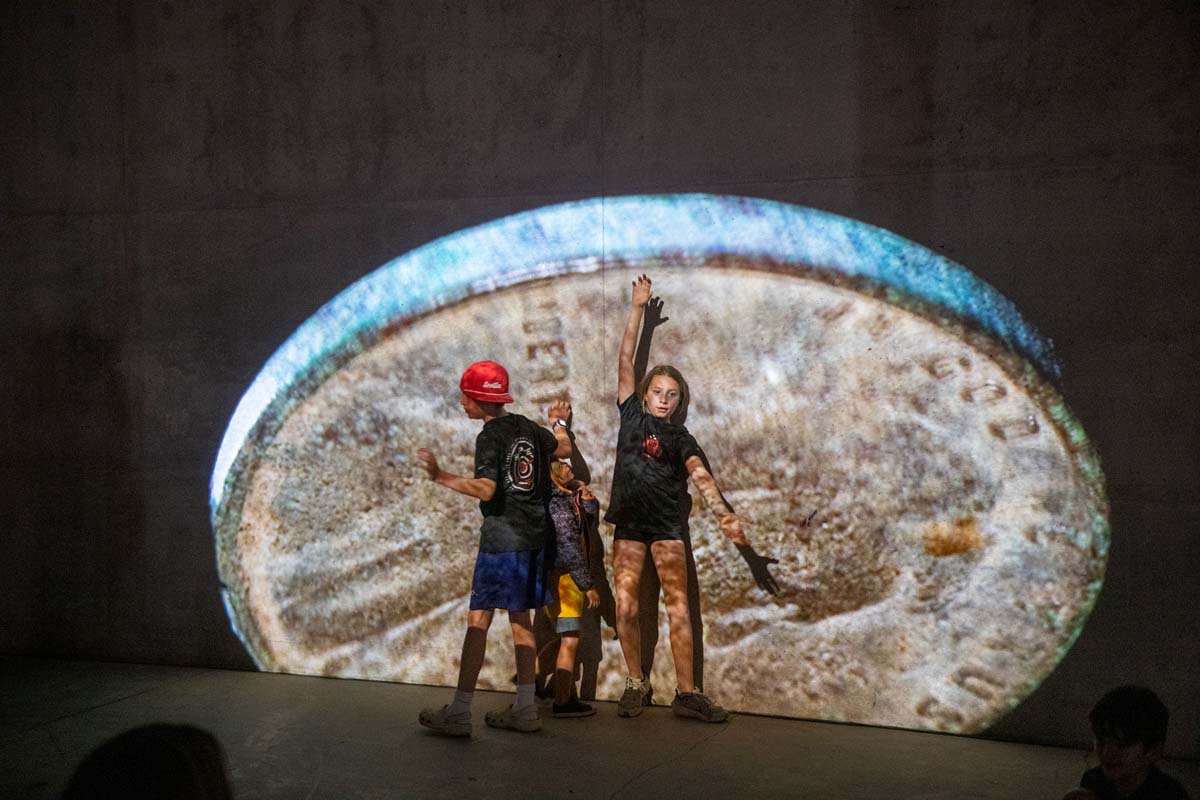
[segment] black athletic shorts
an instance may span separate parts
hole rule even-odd
[[[666,532],[648,533],[620,526],[615,529],[614,540],[626,540],[640,542],[647,545],[660,541],[685,541],[686,533],[676,533]]]

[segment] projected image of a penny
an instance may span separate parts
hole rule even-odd
[[[770,569],[780,591],[766,594],[698,501],[690,519],[704,618],[704,684],[734,710],[964,732],[984,730],[1037,686],[1069,648],[1088,615],[1102,577],[1109,538],[1102,478],[1088,442],[1048,379],[1055,368],[1041,342],[997,294],[964,271],[890,234],[817,212],[764,203],[784,216],[764,224],[757,202],[693,196],[607,200],[605,251],[589,256],[586,224],[577,243],[557,238],[553,226],[567,211],[592,220],[588,203],[522,215],[514,227],[460,233],[441,277],[429,262],[390,264],[392,282],[335,300],[270,363],[235,416],[214,476],[213,507],[221,575],[233,625],[262,669],[447,685],[456,679],[480,520],[477,504],[430,483],[414,463],[417,448],[434,446],[448,470],[470,475],[478,426],[458,408],[457,378],[466,364],[488,357],[508,366],[517,412],[541,421],[550,399],[570,396],[578,445],[592,467],[594,492],[607,501],[618,422],[614,400],[616,354],[633,276],[649,271],[669,321],[655,331],[650,362],[675,364],[689,380],[693,396],[688,422],[759,553],[779,559]],[[480,687],[511,689],[511,644],[496,630]],[[626,669],[610,633],[600,668],[599,697],[619,697]],[[664,620],[653,684],[674,685]],[[471,273],[467,263],[513,238],[498,261]],[[845,231],[878,235],[886,246],[865,248]],[[720,244],[701,250],[688,238],[688,219],[700,236]],[[774,231],[780,246],[773,252],[750,240]],[[927,262],[893,258],[899,246],[927,255]],[[683,236],[674,252],[661,239]]]

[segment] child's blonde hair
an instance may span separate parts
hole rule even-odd
[[[566,486],[565,474],[569,467],[568,463],[558,460],[553,460],[550,464],[550,471],[552,479],[555,483],[561,486]]]
[[[657,365],[647,372],[643,378],[638,388],[638,393],[644,411],[646,406],[645,399],[651,382],[654,377],[661,375],[667,376],[676,382],[680,392],[679,403],[669,420],[674,423],[677,419],[681,422],[686,419],[690,397],[690,392],[687,382],[676,367],[669,365]]]

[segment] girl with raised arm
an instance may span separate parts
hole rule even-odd
[[[687,383],[676,368],[662,364],[649,370],[639,386],[635,387],[634,352],[645,307],[651,297],[651,280],[644,274],[632,283],[632,302],[619,351],[617,397],[620,420],[610,506],[604,520],[614,525],[614,574],[617,597],[617,629],[629,676],[617,709],[620,716],[635,717],[652,701],[652,689],[642,668],[638,589],[648,548],[661,583],[668,613],[671,648],[677,686],[672,706],[675,715],[711,722],[724,722],[729,714],[709,699],[694,682],[692,629],[689,609],[685,546],[691,502],[687,484],[690,477],[726,537],[736,545],[749,546],[740,520],[724,500],[696,440],[679,421],[685,417],[690,397]]]

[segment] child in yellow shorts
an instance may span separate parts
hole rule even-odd
[[[584,608],[597,608],[600,603],[599,592],[594,588],[589,566],[587,547],[589,527],[598,525],[599,503],[582,482],[576,480],[570,464],[555,460],[550,466],[552,488],[549,503],[549,512],[556,534],[557,602],[556,631],[561,638],[555,667],[553,716],[558,717],[583,717],[596,713],[594,708],[578,699],[575,692],[575,663]]]

